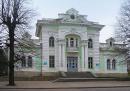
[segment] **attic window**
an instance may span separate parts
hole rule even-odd
[[[112,46],[112,41],[110,41],[110,46]]]
[[[71,19],[75,19],[75,16],[73,15],[70,16]]]

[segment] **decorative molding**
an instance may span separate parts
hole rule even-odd
[[[48,35],[51,37],[52,36],[56,38],[56,33],[52,31],[48,31]]]
[[[59,45],[65,45],[65,39],[58,39],[57,41]]]
[[[82,40],[80,41],[82,46],[87,46],[88,44],[88,40]]]
[[[65,31],[64,36],[71,34],[78,35],[81,39],[83,35],[79,32],[76,30],[71,30],[66,32]]]

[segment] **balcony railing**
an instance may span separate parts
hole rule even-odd
[[[126,44],[113,44],[113,46],[109,46],[109,45],[105,43],[101,43],[100,46],[100,48],[107,48],[105,49],[112,47],[113,48],[126,49]]]
[[[69,52],[78,52],[79,47],[66,47],[66,51]]]

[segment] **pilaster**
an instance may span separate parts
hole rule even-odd
[[[58,40],[59,52],[59,70],[62,71],[67,71],[67,69],[65,57],[65,40],[64,39],[60,39]]]
[[[87,40],[82,40],[81,43],[82,55],[82,64],[81,71],[87,71],[87,70],[88,64],[87,66],[88,62],[88,53]]]

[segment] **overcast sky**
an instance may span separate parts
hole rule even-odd
[[[79,14],[88,15],[88,20],[96,22],[100,22],[98,23],[102,24],[106,26],[101,30],[100,35],[100,42],[105,42],[106,39],[113,36],[114,34],[114,26],[116,22],[116,17],[119,16],[120,7],[123,0],[32,0],[31,5],[32,6],[35,11],[36,9],[37,15],[33,23],[34,28],[30,30],[33,34],[33,36],[36,30],[35,26],[36,22],[37,19],[48,18],[56,18],[58,17],[58,13],[65,13],[68,9],[73,8],[74,8],[79,11]]]

